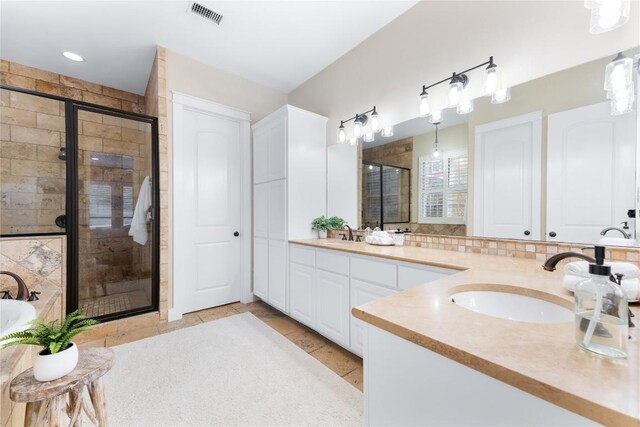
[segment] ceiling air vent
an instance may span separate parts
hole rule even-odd
[[[222,15],[198,3],[193,2],[189,9],[190,12],[200,16],[215,23],[219,25],[223,17]]]

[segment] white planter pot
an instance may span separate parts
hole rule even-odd
[[[35,356],[33,369],[35,379],[42,382],[52,381],[62,377],[74,370],[78,362],[78,349],[75,343],[71,343],[71,346],[65,350],[52,355],[43,355],[39,353]]]
[[[318,238],[321,239],[326,239],[327,237],[327,230],[318,230]]]

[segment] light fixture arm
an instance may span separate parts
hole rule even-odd
[[[435,83],[428,85],[422,85],[422,95],[429,89],[436,86],[446,82],[450,82],[457,77],[460,77],[468,81],[465,74],[472,71],[484,66],[487,65],[491,67],[495,66],[493,60],[493,56],[490,56],[489,60],[480,64],[460,72],[454,72],[452,76],[447,77]]]
[[[355,116],[345,120],[341,120],[341,125],[343,125],[353,120],[354,121],[358,121],[361,117],[365,116],[370,113],[377,113],[376,108],[376,106],[373,106],[373,108],[362,113],[356,114]]]

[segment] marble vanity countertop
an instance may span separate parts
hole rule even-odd
[[[562,271],[552,273],[542,270],[540,261],[406,246],[383,247],[334,239],[293,240],[292,243],[327,249],[461,270],[455,274],[354,308],[352,312],[355,317],[476,370],[585,417],[606,425],[640,425],[640,327],[630,329],[628,358],[621,360],[608,359],[580,349],[575,343],[574,323],[544,324],[517,322],[476,313],[450,302],[450,296],[457,292],[476,289],[510,291],[551,301],[573,310],[573,295],[561,287]],[[630,307],[636,315],[635,319],[640,319],[640,306],[634,304]]]
[[[8,384],[12,378],[13,371],[26,351],[36,349],[34,346],[21,345],[17,345],[0,350],[0,382],[3,386]],[[57,289],[53,290],[41,291],[40,299],[31,303],[36,310],[36,315],[38,319],[45,319],[52,309],[59,307],[59,303],[61,296],[61,291]]]

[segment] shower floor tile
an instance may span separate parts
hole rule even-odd
[[[151,303],[144,291],[134,291],[83,300],[81,300],[79,305],[86,316],[93,317],[115,313],[148,305]]]

